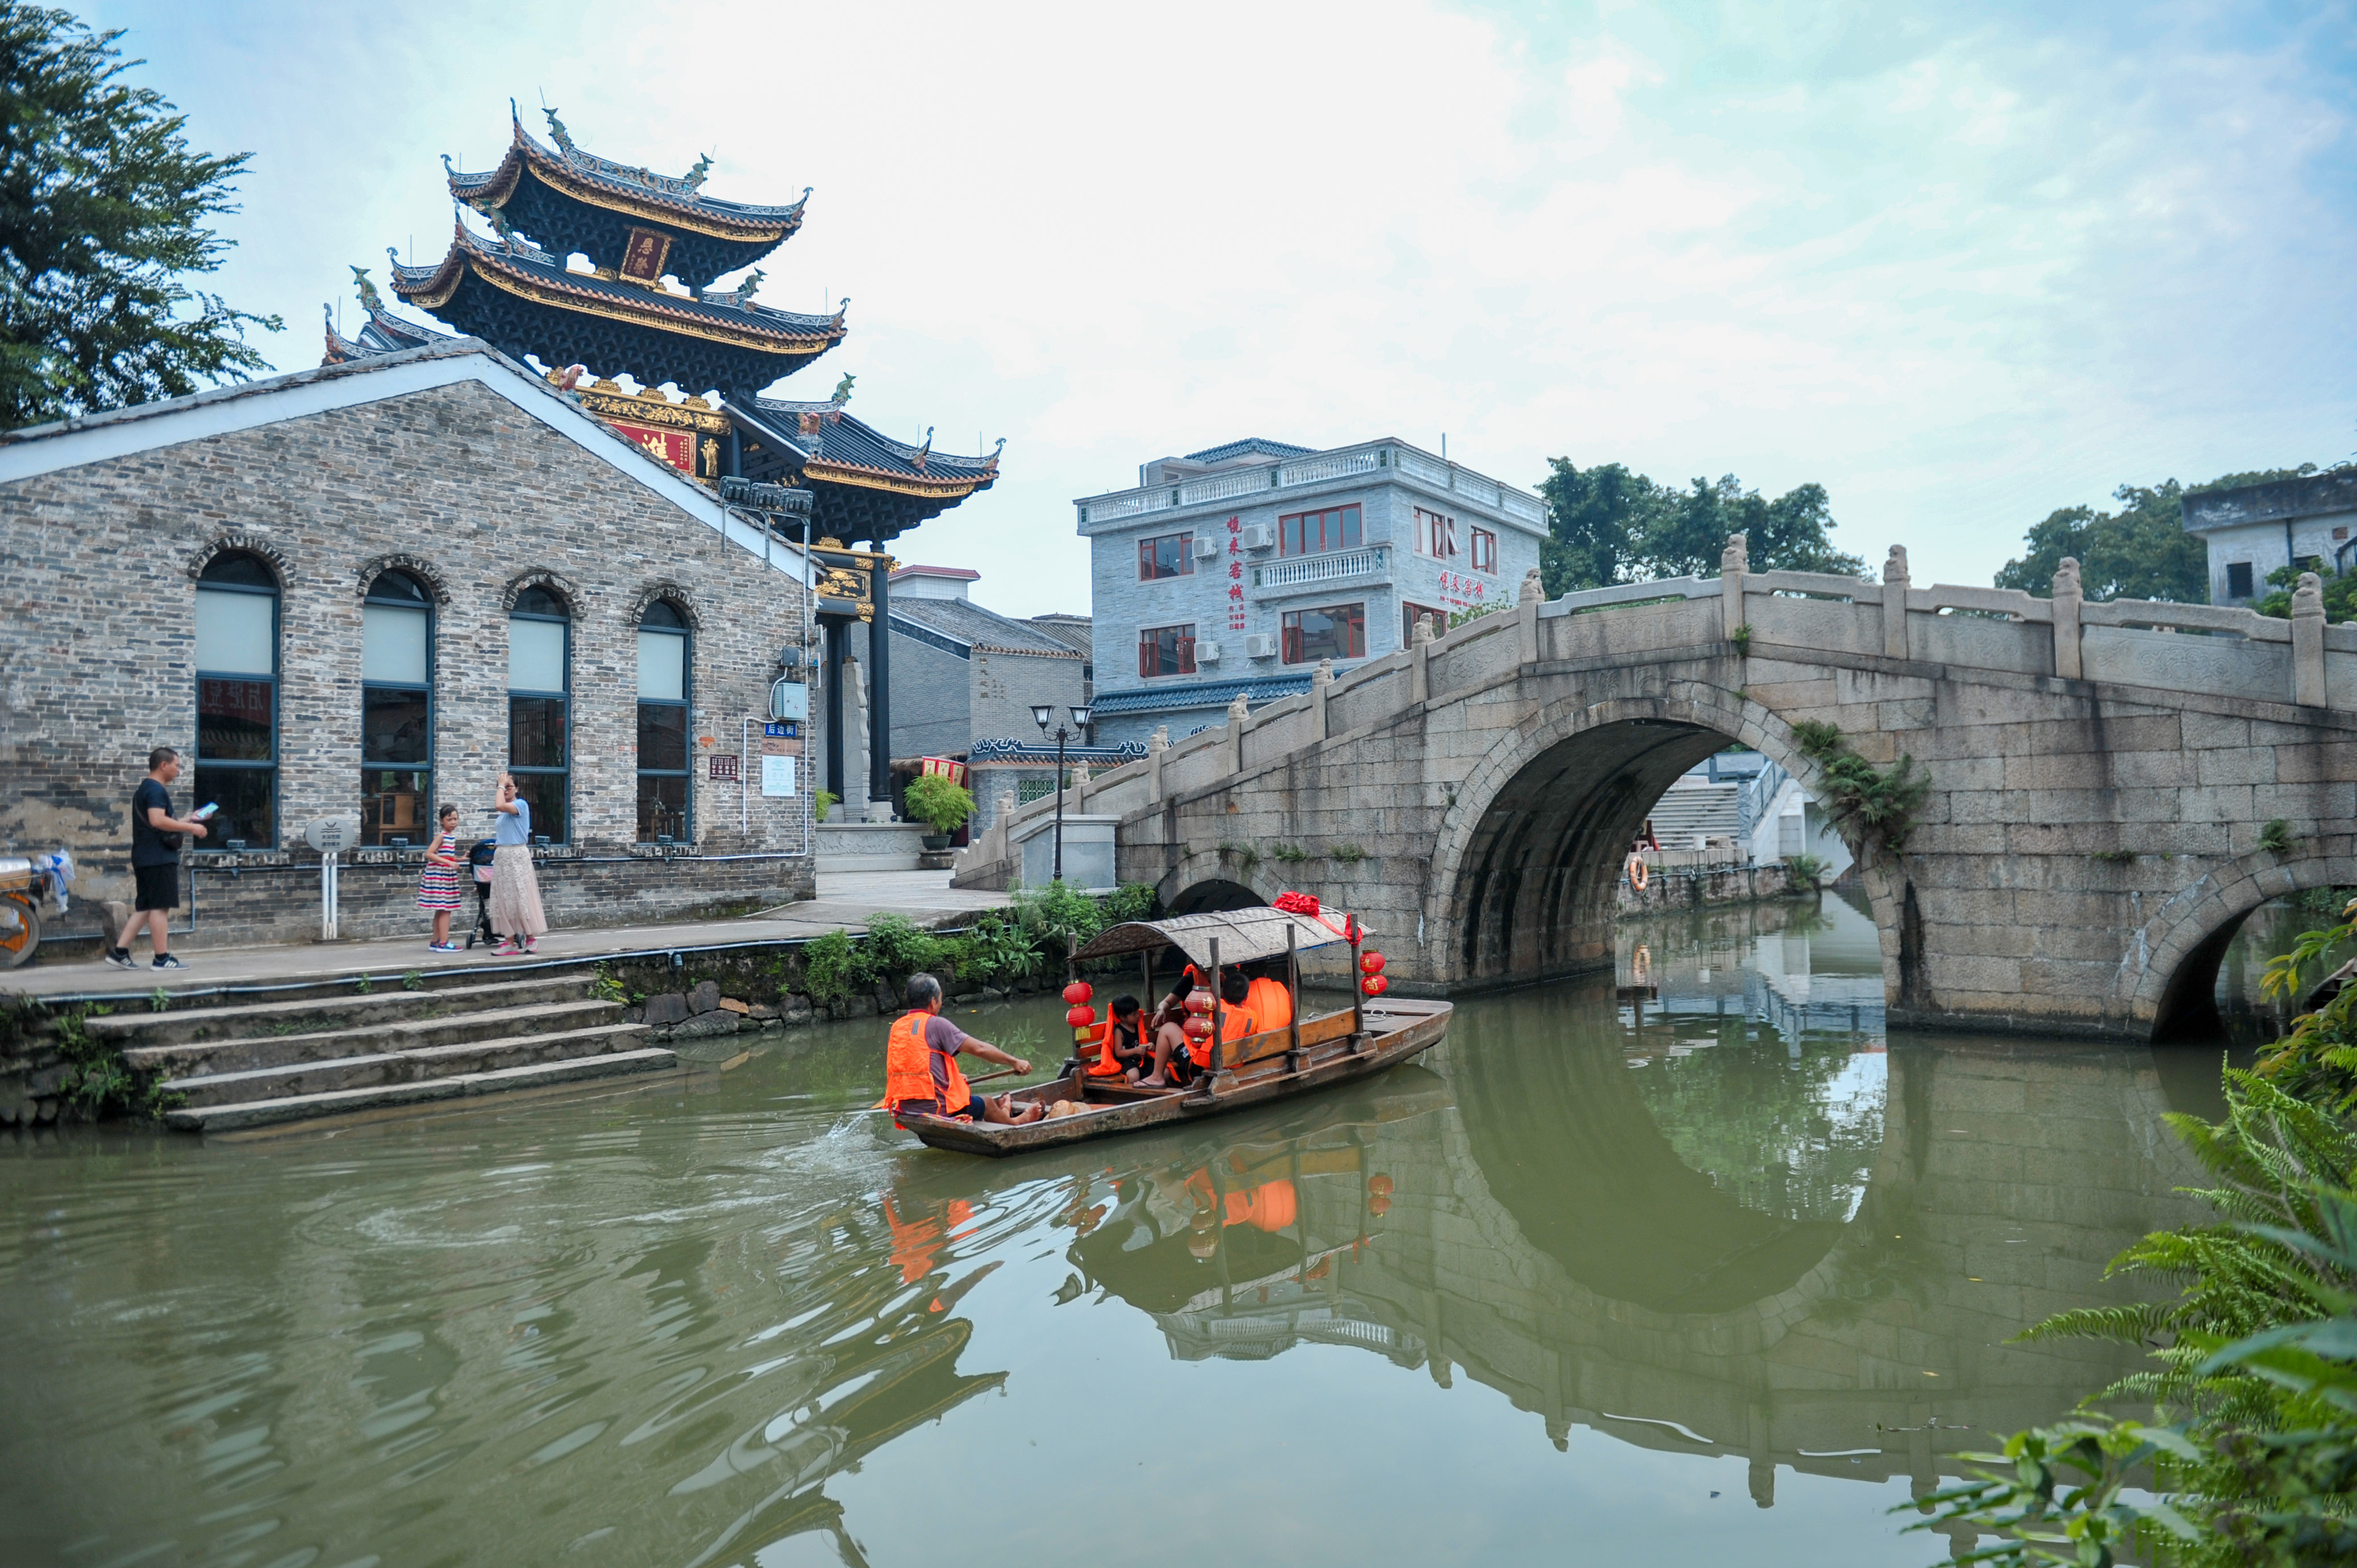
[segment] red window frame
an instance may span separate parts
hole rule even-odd
[[[1346,659],[1365,657],[1365,625],[1364,606],[1362,602],[1286,612],[1282,618],[1283,663],[1298,664],[1326,658]],[[1340,645],[1329,652],[1322,648],[1315,653],[1307,652],[1300,618],[1305,615],[1322,616],[1342,634],[1337,639]]]
[[[1416,553],[1435,559],[1450,559],[1458,553],[1456,539],[1456,520],[1451,517],[1418,507],[1413,510]]]
[[[1477,527],[1469,529],[1469,564],[1472,571],[1493,575],[1497,569],[1496,534],[1491,530]]]
[[[1166,580],[1172,577],[1193,574],[1193,537],[1191,530],[1173,534],[1144,538],[1139,541],[1139,581]],[[1157,570],[1155,547],[1168,541],[1176,541],[1179,564],[1174,571],[1165,572]]]
[[[1140,628],[1138,647],[1138,674],[1146,679],[1195,673],[1195,628],[1192,623]],[[1162,669],[1165,650],[1164,634],[1169,634],[1168,648],[1173,669]]]
[[[1277,528],[1280,555],[1306,555],[1361,547],[1364,537],[1362,510],[1359,502],[1346,505],[1279,516]]]

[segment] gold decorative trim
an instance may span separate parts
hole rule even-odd
[[[821,480],[853,487],[931,498],[965,496],[979,488],[991,475],[954,479],[894,475],[859,466],[832,462],[815,456],[804,466],[804,480]]]
[[[593,389],[576,392],[585,410],[606,419],[687,429],[710,435],[726,435],[733,426],[726,416],[690,403],[673,403],[657,392],[648,392],[634,396],[617,390],[611,392]]]
[[[711,238],[737,242],[782,242],[800,228],[802,215],[798,209],[791,218],[777,222],[758,225],[745,221],[732,225],[714,216],[636,199],[577,174],[568,166],[549,161],[528,141],[517,146],[536,177],[556,189],[593,206]]]
[[[631,309],[599,294],[566,288],[511,275],[486,263],[491,258],[469,249],[467,258],[477,276],[503,292],[541,304],[556,306],[587,315],[690,336],[712,342],[771,353],[798,353],[814,357],[842,340],[842,329],[822,336],[770,336],[726,327],[681,313]],[[455,285],[426,307],[446,303]]]

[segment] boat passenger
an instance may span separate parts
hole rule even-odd
[[[1187,1084],[1210,1067],[1208,1048],[1195,1047],[1183,1033],[1185,994],[1176,989],[1161,1017],[1169,1018],[1173,1003],[1177,1005],[1178,1018],[1157,1028],[1153,1073],[1138,1081],[1140,1087],[1159,1089]],[[1220,1041],[1232,1041],[1261,1031],[1249,1004],[1250,983],[1239,969],[1223,970],[1221,992]]]
[[[1260,1031],[1268,1031],[1287,1028],[1294,1017],[1293,997],[1284,981],[1273,976],[1254,977],[1250,983],[1247,1004]]]
[[[964,1034],[952,1020],[939,1016],[943,996],[940,981],[927,973],[916,973],[909,978],[905,991],[910,1010],[895,1022],[888,1037],[886,1103],[898,1122],[907,1114],[924,1114],[1006,1124],[1022,1124],[1043,1118],[1047,1108],[1035,1102],[1016,1110],[1009,1095],[975,1096],[953,1058],[963,1051],[1028,1075],[1031,1063]]]
[[[1089,1077],[1123,1077],[1134,1083],[1153,1059],[1140,1004],[1135,996],[1124,995],[1113,999],[1100,1034],[1098,1059],[1084,1069]]]

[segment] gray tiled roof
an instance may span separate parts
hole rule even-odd
[[[1066,643],[1084,655],[1092,657],[1092,624],[1090,617],[1063,614],[1028,618],[1029,623],[1049,636]]]
[[[1216,463],[1244,456],[1256,455],[1282,457],[1311,455],[1313,448],[1255,437],[1250,437],[1185,455],[1185,460],[1191,462]]]
[[[1002,616],[965,600],[894,597],[890,614],[946,635],[969,646],[984,645],[1028,653],[1071,656],[1076,650],[1026,621]]]

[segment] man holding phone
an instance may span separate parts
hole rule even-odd
[[[133,864],[136,891],[135,912],[106,957],[108,961],[124,969],[137,968],[129,947],[142,923],[148,927],[155,970],[179,970],[187,966],[167,952],[169,914],[178,905],[178,876],[182,832],[202,839],[209,831],[201,818],[211,813],[201,811],[195,814],[199,821],[173,819],[168,787],[180,774],[178,753],[169,746],[157,746],[149,753],[147,776],[135,789],[132,807]]]

